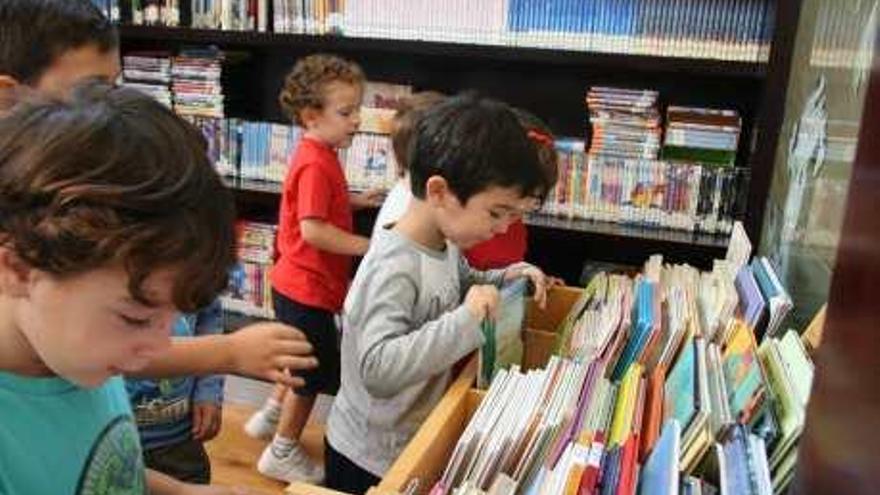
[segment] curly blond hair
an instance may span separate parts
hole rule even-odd
[[[330,83],[336,81],[362,86],[366,80],[361,68],[354,62],[337,56],[325,54],[313,54],[298,60],[292,69],[287,75],[279,97],[279,102],[286,115],[299,125],[304,125],[300,114],[305,108],[323,109],[326,86]]]

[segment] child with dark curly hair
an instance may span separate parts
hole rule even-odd
[[[143,371],[172,347],[169,329],[181,312],[191,312],[210,303],[225,286],[226,272],[235,260],[233,200],[204,153],[204,141],[196,130],[153,99],[131,89],[90,82],[69,89],[67,101],[24,99],[0,120],[0,452],[0,494],[86,493],[225,494],[242,493],[224,487],[186,484],[146,467],[135,420],[121,375]],[[202,360],[192,349],[183,358]],[[24,447],[28,455],[11,455]]]
[[[365,81],[362,70],[354,63],[331,55],[315,54],[299,60],[287,76],[279,98],[281,106],[292,120],[304,129],[303,137],[290,159],[290,168],[284,184],[280,209],[277,245],[279,257],[271,273],[274,312],[280,321],[294,325],[305,333],[319,362],[319,368],[300,374],[306,384],[288,393],[278,386],[274,398],[249,423],[248,431],[259,436],[277,420],[278,424],[272,443],[265,449],[258,462],[258,470],[266,476],[290,482],[297,480],[315,483],[323,481],[323,470],[306,455],[298,441],[318,393],[334,394],[338,386],[340,373],[338,335],[334,314],[342,308],[350,278],[352,257],[362,255],[367,251],[369,239],[353,234],[352,207],[377,205],[379,199],[374,192],[350,197],[343,169],[337,156],[337,149],[349,146],[360,124],[359,114]]]

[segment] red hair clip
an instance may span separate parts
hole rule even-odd
[[[533,128],[527,131],[527,137],[533,141],[539,144],[552,148],[554,145],[554,141],[552,137],[539,129]]]

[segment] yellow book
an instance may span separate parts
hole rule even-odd
[[[625,443],[632,430],[631,426],[638,389],[639,379],[642,372],[642,365],[636,362],[630,365],[622,380],[617,402],[615,407],[614,420],[613,418],[609,444],[613,446],[619,446]]]

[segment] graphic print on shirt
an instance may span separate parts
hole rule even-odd
[[[80,495],[144,495],[146,491],[144,462],[136,428],[131,416],[121,415],[110,422],[97,438],[87,459],[75,494]]]
[[[422,306],[429,308],[426,315],[428,321],[437,319],[444,313],[457,307],[461,303],[460,284],[457,269],[457,265],[449,261],[458,253],[448,253],[444,259],[437,259],[427,256],[422,257],[421,274],[423,292],[419,296],[423,299]]]

